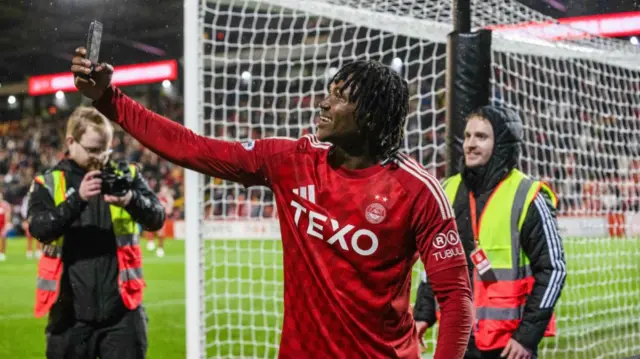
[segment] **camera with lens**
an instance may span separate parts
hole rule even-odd
[[[102,180],[101,193],[103,194],[121,197],[125,195],[131,189],[133,182],[133,177],[131,173],[130,168],[126,162],[117,162],[110,160],[103,168],[100,177]]]

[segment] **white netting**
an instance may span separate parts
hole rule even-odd
[[[565,231],[564,242],[569,274],[557,311],[559,336],[555,339],[542,341],[541,357],[584,358],[623,358],[640,354],[640,244],[638,228],[633,224],[640,222],[640,118],[640,66],[638,49],[627,42],[597,38],[554,43],[555,47],[566,54],[547,56],[548,41],[526,42],[543,44],[537,52],[509,51],[506,47],[495,46],[493,54],[493,102],[519,111],[525,123],[525,145],[522,166],[526,172],[548,181],[557,192],[561,201],[560,214]],[[549,20],[538,16],[537,20]]]
[[[572,215],[577,218],[595,218],[573,226],[590,226],[582,237],[575,230],[564,238],[569,273],[560,304],[557,308],[559,339],[544,341],[543,357],[553,354],[560,357],[584,358],[601,357],[621,358],[640,353],[640,242],[631,226],[639,221],[640,191],[640,72],[588,60],[569,59],[561,60],[531,55],[494,52],[493,101],[517,110],[524,119],[526,143],[522,165],[526,172],[548,181],[557,192],[561,201],[560,213],[566,224]]]
[[[444,175],[445,40],[451,28],[451,1],[383,0],[249,0],[201,2],[201,20],[204,35],[201,82],[204,92],[204,134],[238,141],[270,136],[298,137],[313,130],[314,103],[325,94],[326,81],[335,69],[351,60],[366,57],[397,66],[411,86],[411,107],[407,128],[406,150],[440,178]],[[638,113],[638,54],[617,41],[601,39],[557,42],[494,36],[494,101],[511,107],[522,113],[526,126],[525,170],[549,179],[562,197],[562,214],[605,215],[617,220],[638,210],[638,167],[633,167],[640,136]],[[281,251],[272,194],[264,188],[250,189],[210,178],[204,195],[205,211],[202,246],[204,255],[203,310],[207,357],[275,357],[278,348],[283,296]],[[640,352],[640,249],[638,239],[610,239],[605,227],[602,239],[576,238],[565,238],[569,275],[558,309],[559,338],[544,340],[541,358],[621,357]],[[513,1],[474,1],[474,27],[549,19]],[[614,116],[609,123],[593,122],[606,115]],[[429,347],[435,346],[435,330],[430,333]],[[603,231],[603,225],[591,224],[593,231]]]

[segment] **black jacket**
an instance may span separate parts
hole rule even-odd
[[[523,250],[529,259],[535,282],[532,292],[527,300],[520,325],[512,338],[527,348],[536,351],[551,317],[553,310],[562,290],[566,276],[566,266],[561,238],[558,232],[555,210],[546,193],[540,192],[528,210],[521,231],[520,241]],[[475,245],[471,225],[468,194],[471,188],[476,200],[476,215],[480,216],[488,199],[495,188],[516,164],[519,154],[519,147],[522,131],[520,121],[514,113],[496,108],[483,108],[483,117],[488,118],[494,128],[495,142],[493,156],[486,165],[475,169],[462,168],[462,182],[453,207],[460,236],[466,253],[471,277],[474,267],[470,259],[470,253],[475,249]],[[430,327],[436,322],[434,297],[428,282],[428,278],[424,278],[419,286],[414,311],[414,320],[427,322]]]
[[[34,237],[46,244],[64,235],[62,260],[64,267],[60,294],[50,313],[48,331],[54,331],[75,319],[90,322],[103,322],[123,315],[126,311],[118,290],[118,266],[115,237],[113,232],[109,205],[98,195],[85,202],[80,198],[78,190],[81,182],[86,172],[73,161],[66,159],[58,163],[53,169],[64,171],[68,194],[67,199],[56,207],[48,190],[35,182],[30,193],[28,216],[29,230]],[[160,229],[164,223],[165,215],[162,205],[137,170],[132,190],[132,198],[126,209],[133,219],[147,229],[153,231]]]

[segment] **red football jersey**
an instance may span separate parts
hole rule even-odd
[[[332,167],[328,162],[329,146],[310,134],[299,139],[271,138],[239,143],[202,137],[145,109],[112,87],[112,92],[96,103],[96,107],[149,148],[176,163],[203,173],[241,183],[246,186],[261,185],[270,187],[274,192],[282,234],[284,262],[284,320],[279,354],[281,358],[419,358],[419,346],[410,304],[411,274],[413,265],[420,255],[442,309],[442,319],[440,335],[449,335],[455,343],[447,343],[438,348],[436,359],[461,357],[469,337],[471,305],[466,258],[459,239],[452,209],[438,181],[406,155],[398,154],[392,163],[359,170]],[[449,323],[444,319],[446,311],[459,313],[449,316]],[[443,271],[448,270],[453,278],[446,276]]]

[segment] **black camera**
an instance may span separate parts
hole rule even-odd
[[[125,195],[131,189],[133,182],[133,176],[127,163],[123,162],[116,162],[110,160],[103,169],[99,177],[102,179],[101,192],[103,194],[121,197]]]

